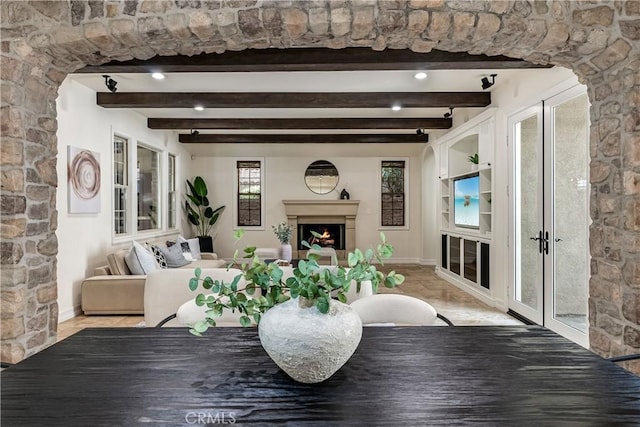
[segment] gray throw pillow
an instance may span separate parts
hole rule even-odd
[[[190,262],[186,260],[183,254],[181,247],[178,245],[173,245],[169,247],[157,246],[162,252],[164,256],[168,268],[178,268],[186,265],[190,263]]]
[[[200,248],[199,241],[197,238],[188,239],[188,240],[181,236],[178,236],[176,243],[180,243],[180,244],[185,242],[188,243],[192,257],[195,260],[200,260],[201,258]]]

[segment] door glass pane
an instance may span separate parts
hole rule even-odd
[[[554,318],[559,321],[586,333],[587,325],[589,265],[588,238],[589,215],[588,200],[589,196],[588,175],[588,102],[587,95],[582,95],[557,106],[553,109],[554,131],[554,232],[552,241],[555,265],[554,290]]]
[[[538,241],[530,239],[537,237],[540,229],[539,220],[539,183],[540,177],[539,162],[541,148],[538,136],[538,119],[535,115],[516,124],[514,130],[514,140],[518,155],[517,191],[516,222],[519,226],[519,231],[516,260],[517,264],[515,286],[515,300],[536,310],[538,309],[538,286],[541,286],[541,259],[538,248]]]

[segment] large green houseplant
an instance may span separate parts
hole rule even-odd
[[[195,304],[206,308],[205,319],[192,325],[191,334],[200,335],[216,324],[216,319],[226,310],[239,311],[239,323],[245,327],[257,322],[261,344],[274,362],[296,381],[311,383],[323,381],[335,373],[351,356],[358,346],[362,333],[362,324],[358,315],[346,304],[348,291],[353,281],[358,284],[369,279],[375,292],[381,282],[387,287],[394,287],[404,281],[404,276],[393,271],[386,275],[376,269],[372,262],[375,258],[381,263],[392,255],[393,249],[381,232],[381,241],[374,250],[369,249],[364,252],[357,249],[347,255],[348,269],[341,266],[319,266],[317,255],[311,254],[308,260],[299,260],[297,268],[281,267],[274,263],[265,263],[255,256],[255,247],[244,248],[245,257],[250,260],[241,266],[241,272],[229,283],[202,276],[202,270],[196,268],[194,277],[189,282],[190,289],[195,292],[201,284],[206,294],[202,292],[195,297]],[[319,250],[319,245],[310,245],[304,242],[306,248]],[[237,250],[233,262],[237,262],[238,254]],[[284,268],[290,269],[285,278]]]
[[[225,207],[224,205],[214,209],[211,206],[208,197],[208,191],[206,183],[202,177],[196,176],[193,182],[186,180],[189,192],[186,194],[185,207],[188,219],[194,228],[196,237],[199,239],[201,252],[213,252],[212,238],[210,235],[211,231],[218,220]]]

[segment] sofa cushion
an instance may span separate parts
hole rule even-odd
[[[157,246],[164,256],[168,268],[178,268],[186,265],[190,263],[184,256],[182,249],[178,244],[169,247],[161,246]]]
[[[109,270],[112,275],[130,275],[131,272],[126,263],[125,258],[128,252],[126,249],[121,249],[107,255],[107,259]]]
[[[129,253],[126,255],[125,260],[128,267],[132,274],[137,275],[144,275],[157,269],[157,265],[154,256],[139,243],[137,241],[133,241],[133,245]]]

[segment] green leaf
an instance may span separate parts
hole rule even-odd
[[[203,178],[199,176],[197,176],[194,181],[192,186],[191,187],[192,192],[196,195],[200,197],[206,197],[208,193],[206,184]]]
[[[241,239],[245,233],[245,230],[241,228],[234,231],[234,238],[237,240]]]
[[[351,252],[348,255],[348,263],[349,267],[353,268],[358,263],[358,259],[356,254]]]
[[[347,299],[346,295],[342,292],[339,292],[337,295],[339,301],[346,304],[347,303]]]
[[[199,279],[201,275],[202,269],[200,267],[196,267],[194,271],[194,273],[195,277]]]
[[[324,314],[328,313],[329,309],[329,301],[325,298],[318,298],[316,302],[316,306],[320,312]]]
[[[199,281],[198,280],[196,277],[194,277],[189,280],[189,288],[191,291],[195,291],[197,289]]]
[[[207,289],[211,289],[213,285],[213,279],[209,276],[208,276],[204,278],[203,283],[203,288]]]
[[[244,327],[252,326],[251,325],[251,319],[247,316],[241,316],[239,320],[241,325]]]
[[[197,321],[193,326],[193,330],[194,328],[196,332],[203,333],[207,331],[209,325],[208,324],[206,321]]]
[[[198,294],[195,299],[195,304],[198,306],[204,306],[206,298],[204,294]]]
[[[192,335],[200,337],[203,335],[201,333],[192,328],[188,330]]]
[[[254,313],[253,316],[253,318],[256,324],[259,324],[261,317],[261,313]]]

